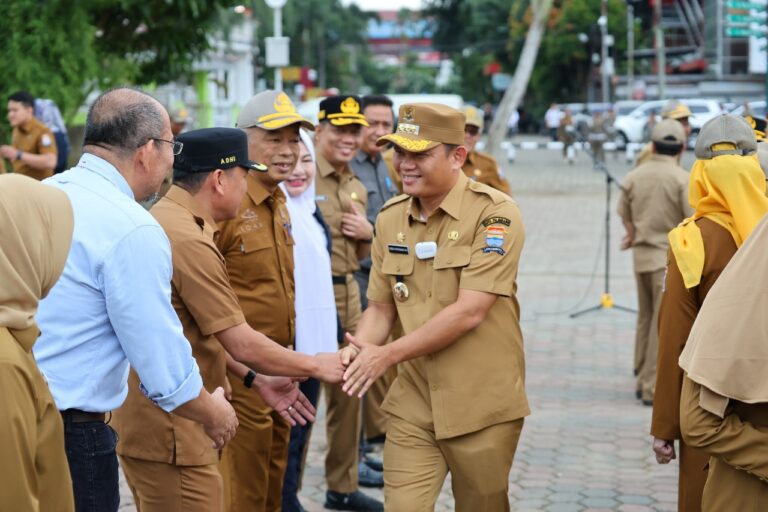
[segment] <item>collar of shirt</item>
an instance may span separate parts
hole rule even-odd
[[[669,163],[679,167],[679,164],[676,156],[663,155],[656,153],[650,155],[649,161]]]
[[[318,154],[316,163],[317,165],[317,171],[319,175],[323,177],[327,177],[331,175],[335,175],[339,179],[347,175],[353,175],[348,165],[345,165],[340,172],[336,171],[336,170],[325,158]]]
[[[274,191],[270,193],[266,186],[257,178],[249,172],[247,180],[247,193],[255,205],[259,205],[266,201],[271,197],[272,197],[275,202],[285,202],[286,200],[285,196],[280,188],[281,187],[276,187]]]
[[[381,159],[381,155],[382,154],[378,153],[372,157],[366,153],[362,150],[359,150],[354,157],[355,161],[359,163],[369,163],[375,167]]]
[[[458,221],[462,202],[463,192],[466,188],[469,180],[462,172],[460,172],[456,183],[437,208],[442,210]],[[418,222],[421,216],[420,207],[416,199],[418,198],[410,197],[409,215],[411,220]]]
[[[93,173],[108,181],[123,193],[132,199],[135,199],[134,194],[127,181],[114,165],[103,159],[95,155],[88,153],[84,153],[78,162],[77,167]]]
[[[219,230],[215,222],[213,221],[208,212],[205,212],[189,192],[176,185],[172,185],[165,197],[186,209],[193,217],[195,221],[200,227],[204,234],[208,234],[213,240]]]

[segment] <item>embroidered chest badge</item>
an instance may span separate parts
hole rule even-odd
[[[495,252],[503,256],[506,252],[502,249],[506,230],[503,226],[495,225],[486,226],[486,246],[483,250],[483,253]]]

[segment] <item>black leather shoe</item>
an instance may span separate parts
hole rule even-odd
[[[359,485],[365,487],[381,488],[384,486],[383,473],[374,469],[365,463],[361,461],[358,465],[358,471]]]
[[[366,495],[359,491],[351,493],[340,493],[329,490],[326,493],[326,500],[324,505],[326,509],[365,512],[383,512],[384,508],[381,502]]]
[[[374,452],[370,452],[365,454],[362,460],[365,465],[374,470],[378,472],[383,472],[383,460],[380,454]]]
[[[283,495],[282,502],[282,512],[306,512],[296,495],[288,496]]]

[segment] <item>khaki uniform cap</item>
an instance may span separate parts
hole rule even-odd
[[[267,130],[277,130],[286,126],[298,123],[305,129],[314,131],[314,125],[299,114],[290,98],[283,91],[268,90],[257,94],[251,98],[241,110],[236,123],[236,127],[243,128],[257,127]]]
[[[673,145],[683,144],[685,142],[686,138],[684,130],[680,122],[672,119],[665,119],[655,125],[651,134],[651,140],[654,142]]]
[[[744,155],[754,153],[757,149],[756,138],[752,128],[744,118],[734,115],[724,114],[716,117],[704,124],[698,136],[694,152],[697,159],[707,159],[726,154]]]
[[[401,105],[399,111],[397,132],[379,138],[377,142],[379,146],[391,142],[409,152],[423,152],[441,144],[464,145],[465,115],[459,111],[444,105],[431,103]]]
[[[688,118],[693,115],[690,109],[684,104],[676,100],[670,100],[664,107],[661,112],[661,114],[663,119],[671,119],[678,120]]]
[[[471,106],[468,106],[463,109],[466,119],[465,124],[475,126],[482,130],[484,126],[484,119],[481,111],[475,107]]]

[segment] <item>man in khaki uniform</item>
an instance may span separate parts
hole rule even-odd
[[[692,130],[688,119],[693,115],[689,108],[684,104],[676,100],[669,100],[662,110],[661,113],[662,120],[668,119],[672,119],[679,122],[682,126],[685,134],[685,140],[684,147],[687,142]],[[646,161],[653,153],[653,147],[651,141],[642,148],[635,161],[635,166],[638,166]],[[680,156],[678,156],[678,163],[680,160]]]
[[[317,167],[316,188],[316,201],[331,232],[332,244],[331,261],[335,299],[341,326],[344,331],[354,332],[361,314],[360,291],[353,274],[360,268],[359,261],[369,255],[374,228],[366,217],[368,191],[349,166],[361,143],[361,128],[368,124],[362,112],[360,100],[357,96],[341,95],[327,98],[320,102],[316,140]],[[325,463],[327,489],[325,507],[337,510],[382,510],[381,503],[358,491],[358,451],[360,432],[360,400],[348,396],[335,386],[326,386],[328,408],[327,425],[328,451]]]
[[[293,349],[295,331],[293,241],[285,196],[277,185],[286,179],[295,166],[299,156],[299,128],[314,129],[313,125],[299,115],[290,99],[284,92],[268,90],[256,95],[241,109],[236,125],[247,133],[249,157],[268,166],[266,173],[250,173],[247,180],[247,192],[234,219],[221,224],[221,233],[216,244],[226,260],[229,277],[249,325],[283,347]],[[222,452],[221,471],[224,478],[226,507],[231,511],[281,511],[282,487],[287,460],[291,425],[266,403],[242,386],[234,386],[232,403],[241,421],[241,426],[230,447]],[[243,377],[230,371],[230,380],[239,381]]]
[[[350,341],[361,350],[345,373],[345,392],[360,395],[393,364],[398,364],[398,374],[383,405],[390,416],[384,453],[386,509],[401,512],[433,510],[446,474],[450,471],[457,512],[509,511],[508,478],[525,415],[530,414],[524,386],[525,366],[516,289],[516,275],[524,237],[522,221],[517,205],[505,194],[467,178],[461,170],[466,155],[463,113],[438,104],[401,105],[397,133],[381,138],[380,143],[393,142],[396,147],[395,164],[403,180],[405,194],[388,201],[377,219],[368,297],[370,303]],[[382,345],[398,317],[406,334],[389,344]],[[489,386],[488,375],[493,375],[494,383]]]
[[[475,150],[476,145],[483,131],[484,121],[482,112],[475,107],[469,106],[464,109],[466,119],[464,143],[468,153],[462,168],[466,176],[473,180],[490,186],[507,194],[511,194],[511,190],[508,182],[503,176],[495,159],[489,154]]]
[[[48,127],[34,117],[34,99],[29,93],[21,91],[10,96],[8,103],[8,120],[13,128],[11,145],[0,145],[0,155],[11,161],[14,172],[40,180],[50,177],[57,163],[57,150],[55,140],[52,133]]]
[[[658,348],[658,313],[661,300],[669,244],[667,238],[668,232],[693,212],[688,202],[688,174],[677,162],[677,157],[684,148],[685,135],[682,125],[676,121],[668,119],[656,124],[652,132],[653,155],[642,164],[630,172],[623,181],[618,210],[627,232],[621,244],[622,250],[632,249],[638,297],[638,313],[635,343],[634,368],[638,376],[636,392],[645,405],[652,406],[656,377],[656,363]]]
[[[237,358],[260,370],[297,376],[315,373],[334,380],[340,368],[336,354],[326,358],[324,362],[283,349],[248,327],[236,297],[230,286],[223,258],[213,243],[218,231],[216,222],[233,217],[245,192],[247,170],[264,171],[265,167],[247,160],[247,137],[238,129],[217,128],[193,131],[179,136],[176,148],[182,151],[174,161],[175,185],[151,211],[171,240],[173,257],[172,302],[190,343],[206,388],[230,387],[226,374],[226,348]],[[222,479],[218,470],[219,452],[212,447],[202,428],[194,422],[165,412],[151,402],[143,393],[136,373],[132,371],[129,380],[129,394],[124,404],[115,414],[113,423],[120,436],[118,452],[138,510],[144,512],[176,510],[208,512],[224,510]],[[313,417],[312,408],[290,379],[254,375],[245,381],[233,381],[233,389],[252,387],[280,409],[284,416],[302,422]]]

